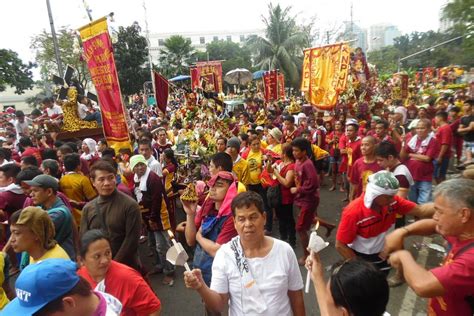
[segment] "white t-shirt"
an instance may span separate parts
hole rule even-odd
[[[267,306],[267,310],[262,315],[277,316],[293,315],[290,302],[288,295],[288,291],[297,291],[303,289],[303,282],[296,256],[292,248],[287,243],[273,238],[274,243],[272,248],[268,255],[262,258],[255,258],[247,259],[249,263],[251,273]],[[241,296],[241,277],[230,247],[230,243],[225,243],[217,252],[213,262],[212,271],[211,289],[221,294],[228,293],[230,298],[229,305],[229,316],[244,315]]]
[[[59,115],[63,114],[63,112],[61,106],[54,104],[52,108],[46,108],[47,113],[49,117],[51,117],[55,115]]]
[[[17,139],[18,139],[22,136],[29,136],[29,126],[32,122],[31,118],[25,117],[23,122],[21,122],[18,120],[14,120],[13,123],[16,131]]]
[[[395,176],[400,175],[402,175],[406,177],[408,182],[409,182],[409,185],[412,186],[414,185],[414,181],[412,176],[409,170],[404,164],[400,164],[394,169],[393,173]]]
[[[87,105],[83,104],[82,103],[78,102],[78,106],[77,111],[78,109],[78,115],[80,119],[84,119],[87,115],[88,113],[88,109]]]
[[[150,169],[161,178],[163,177],[162,168],[161,164],[153,157],[155,156],[149,156],[151,157],[147,160],[147,164]]]

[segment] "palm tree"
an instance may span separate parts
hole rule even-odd
[[[301,27],[296,24],[295,17],[290,16],[291,6],[283,9],[278,4],[275,8],[272,4],[269,4],[269,17],[261,17],[266,26],[265,38],[258,36],[253,36],[249,38],[247,43],[254,54],[254,60],[258,68],[266,70],[280,69],[293,87],[298,87],[300,82],[303,54],[303,49],[310,46],[310,27]]]
[[[185,38],[179,35],[173,35],[164,41],[164,49],[160,49],[160,55],[159,59],[160,63],[160,69],[163,75],[170,77],[189,72],[188,68],[191,63],[195,53],[191,40],[189,38]]]

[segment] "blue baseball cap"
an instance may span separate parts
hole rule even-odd
[[[50,302],[70,291],[79,281],[80,279],[76,272],[77,268],[76,263],[66,259],[49,259],[27,266],[20,274],[15,284],[16,298],[9,303],[0,313],[2,315],[32,315],[38,311]]]

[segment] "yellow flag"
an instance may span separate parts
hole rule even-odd
[[[343,43],[342,43],[311,49],[309,56],[309,100],[312,105],[324,110],[332,110],[336,104],[339,95],[345,88],[349,72],[350,50],[347,44]],[[304,64],[303,66],[303,75],[304,73]]]

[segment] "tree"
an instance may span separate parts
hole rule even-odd
[[[255,55],[256,66],[264,70],[280,69],[293,87],[298,87],[300,83],[303,54],[303,49],[310,46],[311,40],[310,27],[297,26],[294,16],[290,16],[291,6],[283,9],[278,5],[275,7],[271,4],[269,4],[269,17],[261,17],[266,27],[265,38],[258,36],[253,36],[248,40],[248,44],[251,50]]]
[[[448,20],[453,22],[455,26],[460,26],[466,29],[470,27],[471,32],[474,25],[474,9],[473,11],[474,4],[474,0],[451,0],[443,9],[442,15],[444,19]]]
[[[197,55],[199,61],[206,61],[209,56],[209,60],[224,60],[222,64],[222,68],[224,74],[233,69],[238,68],[245,68],[251,70],[252,66],[251,54],[248,48],[242,47],[238,44],[230,41],[225,41],[222,40],[218,41],[214,41],[206,45],[206,52]]]
[[[11,50],[4,49],[0,49],[0,92],[5,90],[7,85],[15,87],[15,94],[22,94],[24,90],[32,88],[34,83],[31,70],[35,65],[30,62],[28,64],[24,64],[20,58],[19,58],[17,53]]]
[[[79,38],[74,29],[62,28],[57,33],[60,59],[63,65],[72,65],[76,70],[75,77],[82,86],[86,87],[90,81],[90,75],[86,64],[82,58],[82,50]],[[45,30],[40,33],[32,38],[30,47],[36,51],[36,60],[40,67],[40,74],[43,81],[50,81],[53,75],[64,76],[58,72],[58,67],[56,61],[52,35]]]
[[[368,62],[376,66],[377,70],[380,74],[392,74],[397,72],[397,64],[398,58],[400,53],[398,49],[393,46],[388,46],[382,48],[379,50],[369,52],[367,58]]]
[[[143,85],[145,81],[150,81],[151,79],[148,60],[148,51],[146,38],[140,35],[141,29],[138,23],[134,22],[131,26],[125,27],[119,27],[119,30],[116,35],[117,37],[117,41],[114,45],[114,54],[121,90],[126,95],[131,95],[138,92],[143,89]]]
[[[368,62],[376,65],[381,74],[390,74],[397,71],[398,65],[398,59],[420,52],[422,53],[413,56],[405,60],[401,61],[400,66],[404,69],[418,69],[426,67],[442,67],[452,65],[459,65],[469,67],[474,66],[474,60],[470,57],[474,55],[474,44],[472,39],[465,37],[431,49],[429,48],[462,35],[453,30],[447,33],[431,31],[425,32],[414,32],[394,39],[394,45],[385,47],[376,51],[372,51],[368,53]]]
[[[189,71],[188,67],[192,62],[195,56],[195,52],[190,39],[179,35],[174,35],[164,40],[164,49],[160,49],[160,70],[163,75],[167,77],[173,77],[184,73],[188,73]]]

